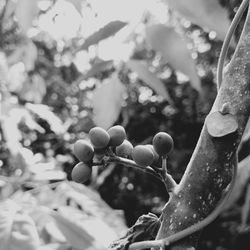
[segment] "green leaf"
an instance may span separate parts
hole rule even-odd
[[[107,24],[96,32],[91,35],[86,39],[84,43],[81,47],[80,49],[85,50],[87,50],[89,46],[96,44],[102,40],[114,35],[115,34],[127,24],[126,22],[118,21],[113,21]]]
[[[79,208],[80,206],[86,215],[87,213],[89,216],[97,218],[101,220],[111,228],[113,229],[116,234],[116,238],[120,236],[127,228],[125,225],[125,221],[123,215],[120,213],[116,213],[116,210],[112,209],[106,202],[102,200],[98,192],[84,185],[78,183],[72,182],[64,182],[56,188],[57,197],[61,200],[63,196],[65,200],[72,201],[73,204],[77,204]]]
[[[73,5],[80,15],[82,15],[82,11],[81,13],[82,9],[82,3],[84,3],[84,1],[80,0],[66,0],[69,2]]]
[[[33,20],[36,16],[38,14],[39,10],[37,3],[37,0],[28,1],[26,0],[18,0],[16,7],[15,14],[18,21],[18,23],[24,32],[24,33],[28,33],[27,32],[32,25]]]
[[[101,127],[105,129],[107,129],[114,124],[114,122],[118,119],[121,109],[123,102],[124,95],[126,90],[124,86],[116,75],[113,76],[113,77],[107,80],[99,87],[94,91],[93,96],[93,119],[96,125]]]
[[[112,244],[110,247],[113,250],[127,250],[130,244],[136,242],[146,240],[150,240],[154,239],[158,231],[160,226],[160,222],[157,216],[151,213],[146,214],[148,215],[143,215],[139,217],[135,224],[135,225],[130,228],[125,236],[114,242]]]
[[[35,64],[36,58],[37,60],[38,53],[37,48],[34,43],[30,40],[31,41],[27,41],[27,42],[23,47],[23,51],[22,60],[25,66],[26,71],[29,71],[34,70]]]
[[[58,212],[52,212],[51,215],[55,220],[56,224],[71,246],[77,249],[87,249],[91,247],[94,243],[95,239],[90,235],[89,235],[87,231],[79,225],[79,222],[71,220],[70,216],[67,217]],[[100,248],[92,248],[95,249],[102,249]]]
[[[200,79],[198,75],[196,70],[196,66],[194,60],[192,59],[186,43],[182,37],[177,33],[173,27],[168,27],[164,25],[160,24],[156,24],[146,28],[146,39],[150,46],[156,51],[160,53],[165,62],[167,62],[176,70],[178,70],[187,76],[188,76],[193,87],[199,92],[201,91],[201,86]]]
[[[8,148],[13,156],[17,154],[22,146],[21,146],[20,142],[22,138],[21,132],[18,127],[19,119],[20,118],[16,116],[17,112],[16,114],[17,109],[15,109],[13,104],[9,103],[9,100],[5,100],[2,104],[4,113],[0,116],[1,120],[1,126],[6,143]]]
[[[10,200],[5,200],[0,203],[0,250],[5,250],[9,249],[14,250],[38,250],[39,248],[40,242],[37,230],[34,222],[31,217],[24,212],[14,201]]]
[[[250,184],[247,185],[247,190],[246,192],[244,205],[242,206],[241,213],[241,223],[240,227],[241,231],[248,230],[249,230],[248,225],[248,221],[250,209]]]
[[[163,83],[154,73],[150,71],[146,65],[142,63],[138,60],[131,60],[127,62],[127,66],[138,75],[139,78],[141,79],[151,88],[159,95],[163,97],[163,98],[171,103],[172,101],[166,88]]]
[[[230,196],[228,201],[224,209],[226,210],[232,206],[240,198],[245,190],[247,184],[248,184],[250,176],[250,155],[248,155],[248,156],[239,162],[238,165],[237,175],[235,185]]]
[[[8,90],[11,91],[16,92],[20,92],[22,89],[27,78],[27,73],[25,70],[24,64],[21,62],[17,63],[16,63],[9,67],[8,76],[8,82],[9,82],[8,86]],[[21,50],[16,50],[17,53],[13,52],[17,55]]]
[[[26,103],[25,106],[29,111],[41,118],[47,121],[50,126],[50,129],[56,134],[61,134],[65,133],[66,128],[64,127],[62,122],[59,117],[50,110],[50,107],[47,106],[42,104],[38,104]]]
[[[109,60],[105,61],[101,61],[96,63],[91,66],[91,69],[84,74],[84,79],[87,79],[96,75],[99,73],[100,73],[106,70],[111,69],[113,65],[113,61],[112,60]]]
[[[52,212],[52,216],[55,220],[58,227],[62,233],[71,245],[72,246],[77,249],[87,249],[90,247],[97,250],[100,249],[106,249],[113,240],[117,239],[118,234],[114,228],[110,227],[103,218],[99,218],[93,214],[89,214],[84,208],[80,211],[76,206],[75,209],[72,205],[74,200],[70,200],[71,206],[61,206],[58,208],[58,212]],[[82,203],[86,203],[85,208],[88,204],[88,206],[94,206],[94,204],[89,203],[88,200],[83,200]]]
[[[238,123],[234,116],[231,114],[222,114],[221,112],[217,111],[216,112],[210,113],[206,119],[206,123],[208,132],[212,137],[222,137],[226,135],[230,134],[234,132],[238,129]]]
[[[18,210],[18,205],[10,200],[6,200],[6,201],[0,203],[0,227],[0,235],[1,243],[0,250],[3,250],[8,248],[8,246],[9,242],[8,242],[10,235],[11,230],[13,221],[15,215]]]
[[[40,75],[36,74],[34,74],[28,79],[24,82],[21,90],[19,94],[22,99],[23,99],[30,102],[39,103],[37,104],[41,103],[43,98],[46,93],[46,84],[44,80]]]
[[[220,5],[219,1],[197,0],[181,1],[183,0],[166,0],[167,4],[175,10],[181,14],[181,16],[191,21],[191,22],[200,26],[216,32],[217,38],[223,40],[230,25],[230,21],[228,13],[226,8],[224,8]]]
[[[244,131],[243,136],[242,134],[241,144],[247,142],[250,138],[250,118],[249,118]]]
[[[0,80],[1,82],[5,82],[7,81],[8,73],[8,69],[9,71],[8,66],[7,59],[4,53],[2,52],[0,52]]]
[[[3,21],[6,22],[6,20],[11,20],[8,18],[12,18],[13,14],[15,13],[16,7],[16,1],[8,1],[8,5],[7,3],[6,8],[4,15]]]

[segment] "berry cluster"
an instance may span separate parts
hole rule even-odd
[[[86,182],[91,176],[93,165],[105,165],[110,162],[117,162],[125,164],[123,165],[129,164],[141,169],[146,169],[159,175],[161,172],[154,167],[161,158],[162,160],[162,165],[166,160],[167,154],[173,149],[173,140],[171,136],[164,132],[159,132],[154,136],[152,144],[144,145],[138,145],[134,147],[126,138],[126,133],[124,128],[120,125],[116,125],[107,130],[107,131],[99,127],[92,128],[89,132],[89,137],[90,141],[84,140],[78,140],[74,145],[74,153],[80,162],[72,169],[72,179],[77,182],[82,183]]]

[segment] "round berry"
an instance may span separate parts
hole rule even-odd
[[[159,160],[159,156],[157,152],[155,150],[153,146],[154,145],[148,144],[146,145],[144,146],[146,146],[151,150],[152,150],[154,157],[153,163],[154,162],[155,163]]]
[[[153,139],[153,146],[156,152],[161,156],[166,157],[167,154],[172,150],[173,146],[173,140],[171,136],[167,133],[163,132],[160,132],[156,134]]]
[[[116,152],[117,156],[124,157],[131,157],[132,155],[133,146],[129,141],[125,139],[122,144],[117,147],[116,148]]]
[[[80,162],[74,167],[71,173],[72,180],[79,183],[83,183],[90,179],[92,171],[92,169],[90,165],[89,167],[86,163]]]
[[[118,125],[112,127],[107,131],[110,136],[110,138],[109,145],[112,146],[116,146],[114,147],[121,145],[123,141],[124,141],[126,137],[126,133],[124,128],[122,126]]]
[[[144,145],[139,145],[135,147],[134,146],[132,153],[132,157],[135,162],[140,166],[148,166],[152,164],[154,159],[154,155],[151,149],[148,147]]]
[[[91,143],[92,143],[95,148],[104,148],[108,146],[110,139],[110,137],[108,133],[103,128],[99,127],[94,127],[89,131],[89,135]]]
[[[74,152],[75,156],[80,160],[78,161],[87,162],[88,162],[92,160],[94,155],[94,149],[92,145],[89,142],[85,140],[79,140],[75,142],[74,147]]]

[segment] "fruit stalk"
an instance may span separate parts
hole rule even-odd
[[[162,162],[162,176],[167,192],[170,194],[175,192],[175,187],[176,189],[177,185],[175,181],[171,175],[167,173],[167,158],[165,157],[163,157]]]
[[[160,175],[155,172],[152,168],[148,166],[149,167],[143,167],[138,165],[132,160],[119,157],[115,156],[116,157],[109,157],[108,162],[112,163],[110,162],[121,164],[127,167],[129,167],[140,170],[141,171],[149,174],[153,176],[162,181],[162,179]]]

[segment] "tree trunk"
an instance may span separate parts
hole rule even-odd
[[[196,147],[182,179],[175,194],[170,199],[163,211],[163,221],[157,236],[157,240],[174,234],[206,218],[216,207],[219,201],[223,196],[223,191],[230,182],[233,168],[233,164],[237,164],[235,160],[236,151],[240,141],[250,113],[250,11],[248,10],[246,21],[238,44],[227,70],[224,74],[224,78],[216,99],[210,113],[221,110],[223,104],[229,103],[229,113],[232,114],[238,123],[238,128],[236,132],[222,137],[213,137],[208,133],[206,120]],[[172,245],[170,249],[195,249],[199,234],[195,234]]]

